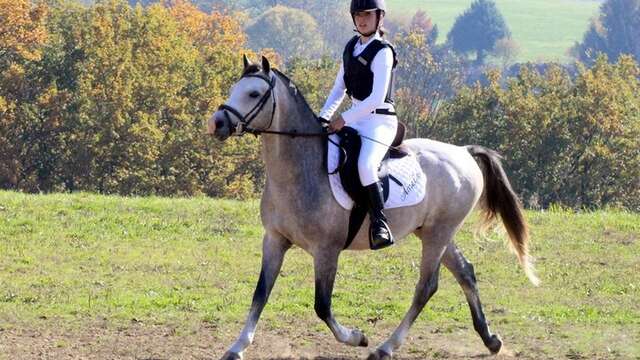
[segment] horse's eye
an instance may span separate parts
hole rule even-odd
[[[250,97],[253,98],[257,98],[261,95],[260,94],[258,91],[254,91],[250,93]]]

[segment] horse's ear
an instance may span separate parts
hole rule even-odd
[[[244,67],[245,69],[249,67],[251,64],[251,63],[248,58],[246,54],[243,54],[243,59]]]
[[[265,56],[262,56],[262,67],[263,71],[268,75],[271,69],[271,68],[270,64],[268,60]]]

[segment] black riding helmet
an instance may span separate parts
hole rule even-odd
[[[353,16],[357,11],[370,11],[379,10],[386,13],[386,6],[384,0],[351,0],[350,12]]]
[[[379,27],[381,17],[381,13],[382,14],[386,13],[386,6],[384,0],[351,0],[350,11],[355,26],[355,13],[362,11],[376,11],[377,15],[378,23],[376,27],[376,31],[370,34],[361,34],[365,36],[370,36],[376,32]]]

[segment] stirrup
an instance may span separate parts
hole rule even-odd
[[[394,244],[394,239],[390,229],[387,224],[382,220],[378,219],[371,222],[369,232],[369,236],[370,246],[371,250],[379,250],[390,246]],[[379,230],[381,229],[389,236],[384,238],[375,235],[373,230]],[[379,234],[380,234],[380,231],[374,231]],[[373,227],[375,222],[377,226]]]

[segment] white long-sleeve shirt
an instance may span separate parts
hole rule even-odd
[[[371,69],[373,73],[373,87],[372,92],[366,99],[359,101],[356,99],[352,99],[352,107],[348,110],[342,113],[346,125],[353,124],[363,119],[373,111],[379,108],[389,108],[391,104],[386,104],[385,101],[389,85],[394,60],[392,50],[388,48],[384,48],[376,54],[371,64]],[[340,69],[335,80],[332,90],[323,108],[320,113],[320,117],[327,119],[331,118],[342,102],[346,93],[346,85],[344,81],[344,64],[341,64]],[[358,56],[370,43],[376,39],[381,40],[381,36],[377,33],[364,44],[357,41],[354,49],[353,56]]]

